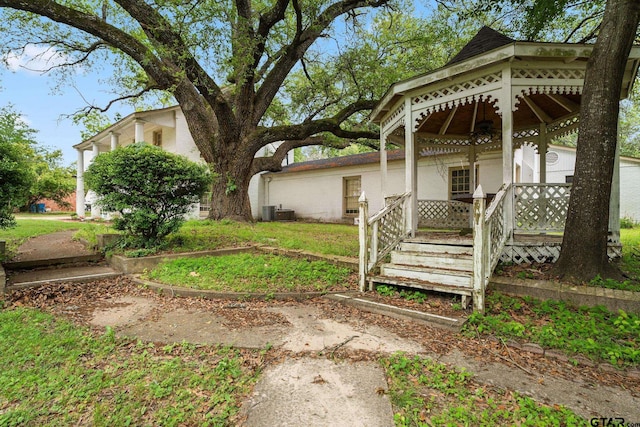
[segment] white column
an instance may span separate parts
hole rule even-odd
[[[135,129],[135,134],[134,132],[135,138],[135,142],[144,142],[144,123],[143,121],[138,119],[139,120],[136,120],[134,125]]]
[[[383,202],[385,201],[387,196],[389,196],[388,191],[388,167],[387,162],[386,139],[383,128],[380,131],[380,156],[381,178],[381,187]],[[386,203],[383,204],[386,205]]]
[[[101,215],[101,211],[98,207],[94,199],[94,201],[91,205],[91,217],[94,218],[99,218]],[[97,156],[98,156],[99,152],[99,148],[97,142],[93,141],[92,144],[92,157],[91,161],[92,163]]]
[[[405,187],[405,191],[411,193],[407,204],[406,215],[406,230],[411,236],[415,236],[415,232],[417,228],[417,158],[415,143],[415,136],[413,130],[413,124],[411,106],[411,97],[405,98]]]
[[[609,213],[609,241],[615,243],[620,243],[620,157],[620,150],[619,143],[617,143],[616,147],[614,167],[611,190]]]
[[[540,161],[539,166],[539,179],[540,183],[547,183],[546,172],[546,155],[548,147],[547,125],[541,122],[539,133],[539,138],[538,149]]]
[[[499,106],[502,112],[502,139],[503,171],[503,183],[506,185],[513,184],[514,165],[513,156],[513,113],[512,108],[513,102],[512,98],[511,75],[511,68],[509,63],[504,66],[502,73],[502,87],[500,95]],[[504,204],[504,219],[506,223],[506,231],[509,238],[512,238],[513,224],[513,197],[506,197]]]
[[[78,147],[77,152],[77,170],[76,174],[77,178],[76,189],[76,213],[80,219],[85,216],[85,200],[84,179],[83,175],[84,171],[84,151]]]
[[[470,170],[470,193],[474,193],[476,188],[478,184],[476,181],[476,172],[475,174],[476,166],[476,149],[475,145],[470,145],[468,148],[468,159]]]
[[[116,133],[112,131],[111,130],[110,135],[111,151],[115,151],[118,146],[119,140],[119,133]]]

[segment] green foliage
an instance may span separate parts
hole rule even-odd
[[[627,365],[636,366],[640,363],[640,317],[620,311],[616,314],[608,311],[602,307],[574,307],[562,301],[542,301],[531,298],[524,299],[506,296],[493,291],[487,298],[488,311],[484,315],[476,312],[470,316],[465,327],[467,334],[472,335],[479,333],[495,335],[505,339],[514,338],[536,343],[544,347],[558,349],[573,354],[583,354],[591,358],[608,361],[617,366]]]
[[[310,261],[282,256],[246,253],[213,257],[187,258],[165,261],[147,274],[148,278],[172,285],[227,292],[255,292],[324,291],[338,285],[347,290],[349,283],[348,278],[352,274],[349,269],[335,266],[324,261]]]
[[[468,425],[515,425],[530,426],[553,425],[582,425],[585,421],[564,407],[550,407],[536,403],[533,399],[505,391],[475,383],[471,374],[463,370],[448,369],[445,365],[424,357],[418,356],[409,357],[401,353],[397,353],[380,361],[386,372],[389,386],[388,392],[394,409],[395,426]]]
[[[34,204],[43,199],[47,199],[52,200],[61,206],[66,207],[71,206],[65,199],[75,191],[76,183],[73,174],[75,173],[74,168],[62,166],[63,154],[61,150],[55,150],[51,151],[45,148],[37,148],[31,159],[31,166],[34,172],[35,176],[32,186],[29,191],[29,196],[27,202],[27,206]]]
[[[11,107],[5,107],[0,110],[0,229],[15,226],[13,211],[26,203],[30,188],[35,179],[35,175],[30,163],[34,153],[35,142],[34,137],[35,131],[29,127]]]
[[[623,217],[621,218],[620,219],[620,228],[623,229],[631,229],[637,226],[638,226],[638,222],[633,219],[634,218],[627,217]]]
[[[375,288],[376,292],[383,296],[386,296],[391,297],[396,295],[397,291],[395,286],[387,285],[377,285]]]
[[[207,191],[211,181],[207,168],[181,157],[144,143],[137,143],[97,156],[86,172],[85,177],[87,184],[99,196],[98,203],[104,210],[119,213],[119,217],[114,219],[114,228],[127,232],[134,239],[129,243],[133,246],[151,247],[156,246],[169,234],[177,230],[184,221],[184,215],[189,212],[202,194]]]
[[[49,426],[91,424],[100,426],[113,425],[205,425],[210,426],[229,425],[231,417],[239,411],[242,401],[255,381],[256,374],[238,351],[207,346],[183,345],[162,348],[153,344],[117,338],[110,327],[102,336],[96,336],[67,322],[56,320],[49,315],[28,309],[0,310],[0,389],[2,393],[0,426],[23,425]]]

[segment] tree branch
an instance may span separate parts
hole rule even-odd
[[[322,34],[338,16],[360,7],[379,7],[386,4],[390,0],[342,0],[327,7],[314,22],[310,23],[306,29],[299,27],[302,31],[297,33],[281,58],[277,61],[272,69],[268,74],[256,94],[256,104],[253,113],[253,123],[257,124],[265,113],[289,73],[294,66],[304,55],[308,49]]]

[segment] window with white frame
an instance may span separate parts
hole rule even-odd
[[[469,167],[457,167],[449,169],[449,196],[452,200],[455,196],[460,195],[469,194],[473,192],[471,188],[470,169]],[[478,169],[476,166],[475,175],[475,182],[478,183]]]
[[[355,176],[353,177],[347,177],[343,178],[343,214],[347,217],[353,217],[358,215],[359,211],[359,206],[358,202],[361,192],[361,176]]]

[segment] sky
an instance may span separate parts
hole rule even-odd
[[[57,58],[48,58],[32,59],[40,52],[29,50],[21,57],[8,58],[8,67],[0,67],[0,107],[12,105],[14,110],[21,115],[30,128],[37,130],[36,139],[42,146],[63,150],[64,165],[76,164],[77,152],[72,146],[81,142],[81,132],[84,127],[74,124],[71,118],[65,117],[86,106],[88,100],[104,106],[111,98],[99,90],[96,83],[100,76],[90,72],[86,75],[76,75],[75,87],[65,84],[60,90],[56,89],[56,80],[50,76],[33,70],[46,69],[44,61],[55,62]],[[124,107],[120,112],[126,115],[132,112],[132,107]],[[109,112],[117,112],[117,108]]]
[[[101,91],[98,81],[105,78],[110,68],[105,65],[99,74],[91,70],[82,75],[75,75],[75,87],[67,84],[57,89],[57,80],[41,71],[65,60],[61,57],[56,57],[56,54],[31,45],[19,56],[6,58],[7,67],[0,65],[0,108],[12,105],[14,110],[21,115],[30,128],[37,131],[36,140],[43,146],[54,149],[61,149],[64,156],[64,165],[75,165],[78,153],[72,147],[82,141],[81,136],[82,126],[74,124],[70,117],[65,117],[87,106],[87,99],[94,105],[105,106],[113,97]],[[133,106],[115,104],[107,114],[112,117],[116,112],[124,117],[133,112]],[[433,0],[427,0],[427,4]]]

